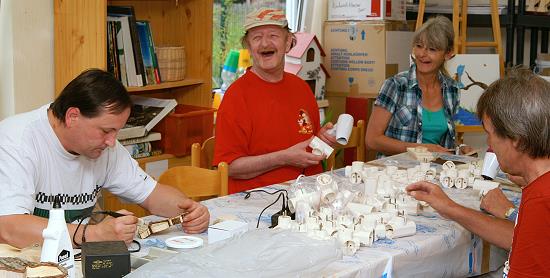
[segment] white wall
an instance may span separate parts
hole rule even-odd
[[[53,0],[1,0],[0,5],[0,53],[0,119],[15,114],[31,110],[52,101],[54,97],[53,21]]]
[[[13,61],[12,36],[12,20],[11,13],[7,11],[11,10],[11,3],[6,0],[0,2],[0,37],[2,41],[0,44],[0,120],[14,113],[13,86]]]
[[[323,40],[323,24],[327,16],[327,6],[328,0],[287,0],[286,5],[286,14],[288,15],[289,25],[293,31],[312,33],[316,35],[321,43]],[[303,7],[301,22],[298,23],[298,18],[293,18],[297,16],[300,3]],[[299,24],[299,28],[295,28],[298,26]]]

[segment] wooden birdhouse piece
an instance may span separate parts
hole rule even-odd
[[[324,51],[321,45],[315,35],[308,33],[299,32],[295,34],[297,40],[295,46],[286,54],[285,67],[284,71],[297,75],[308,83],[317,100],[325,99],[325,86],[326,78],[330,76],[325,68],[321,63],[322,59],[325,55]]]

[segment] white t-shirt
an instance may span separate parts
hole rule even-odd
[[[75,210],[79,211],[94,206],[97,200],[98,194],[102,188],[132,203],[142,203],[154,189],[156,181],[144,172],[126,150],[118,141],[114,147],[105,149],[99,158],[91,159],[81,155],[74,155],[65,150],[48,121],[47,114],[48,104],[38,109],[11,117],[0,122],[0,215],[31,214],[37,209],[50,210],[53,205],[54,196],[60,194],[62,208],[66,210]]]

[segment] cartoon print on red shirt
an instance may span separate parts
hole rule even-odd
[[[299,112],[298,119],[299,131],[297,131],[301,134],[312,134],[313,132],[313,125],[308,114],[307,113],[304,109],[300,109]]]

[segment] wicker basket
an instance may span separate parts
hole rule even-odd
[[[180,46],[175,47],[157,47],[155,48],[157,56],[159,68],[160,73],[162,81],[176,81],[184,79],[185,75],[186,67],[186,60],[184,47]]]

